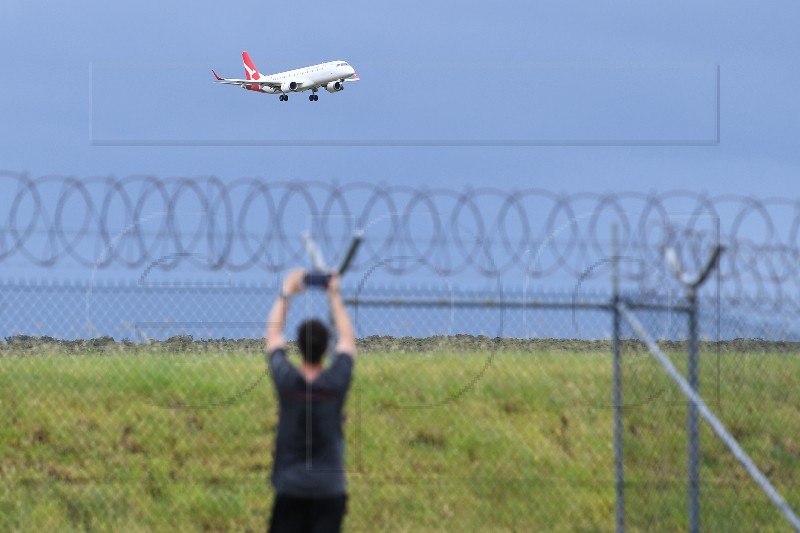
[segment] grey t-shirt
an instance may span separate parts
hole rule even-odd
[[[307,383],[298,369],[289,362],[284,349],[277,349],[270,354],[268,360],[272,378],[279,402],[279,417],[272,476],[271,480],[277,494],[308,497],[326,497],[346,494],[344,463],[344,443],[342,429],[342,410],[351,381],[354,358],[345,354],[338,354],[329,367],[322,371],[314,381]]]

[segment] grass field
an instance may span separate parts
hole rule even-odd
[[[265,528],[272,496],[267,482],[276,417],[274,394],[265,372],[264,355],[253,351],[151,350],[116,348],[66,354],[43,350],[6,350],[0,359],[0,531],[260,531]],[[347,407],[346,435],[350,498],[347,531],[612,531],[614,526],[614,503],[610,355],[605,351],[525,350],[507,348],[464,351],[378,352],[360,354]],[[702,394],[796,510],[800,503],[800,390],[800,354],[750,353],[703,353]],[[625,349],[625,457],[628,526],[632,531],[670,531],[686,529],[685,406],[676,390],[645,352]],[[702,436],[702,525],[709,531],[788,531],[780,516],[704,425]],[[673,360],[681,367],[683,357],[674,353]]]

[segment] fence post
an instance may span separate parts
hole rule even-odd
[[[683,284],[687,292],[688,308],[688,338],[687,343],[688,355],[687,368],[688,382],[693,391],[699,395],[698,352],[698,313],[697,292],[715,267],[724,248],[718,245],[700,273],[694,279],[683,272],[674,249],[666,249],[666,257],[679,281]],[[700,505],[699,494],[700,490],[699,471],[699,436],[698,405],[690,400],[687,410],[688,493],[689,531],[693,533],[700,533]]]
[[[613,350],[613,396],[614,418],[614,449],[615,483],[616,498],[615,509],[616,529],[617,533],[624,533],[625,527],[624,480],[623,455],[622,388],[620,342],[621,328],[621,317],[618,309],[619,299],[619,254],[618,245],[617,226],[615,223],[612,227],[612,292],[613,334],[612,342]]]
[[[699,430],[697,405],[692,401],[688,402],[687,419],[688,449],[688,474],[689,479],[688,494],[689,528],[690,533],[699,533],[700,529],[699,475]],[[689,384],[693,390],[699,394],[697,331],[697,303],[696,286],[690,286],[688,293],[688,302],[689,306],[688,315],[688,360],[687,371]]]

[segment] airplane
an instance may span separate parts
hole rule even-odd
[[[343,90],[346,83],[360,80],[352,66],[344,61],[332,61],[302,68],[269,75],[261,75],[254,65],[247,51],[243,51],[242,56],[247,79],[222,78],[212,69],[217,83],[239,86],[247,90],[280,95],[280,101],[288,101],[289,92],[313,91],[308,100],[313,101],[318,101],[317,91],[324,87],[330,94]]]

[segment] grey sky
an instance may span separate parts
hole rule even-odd
[[[244,177],[379,183],[456,189],[494,187],[508,191],[533,187],[556,192],[703,191],[713,196],[735,194],[797,198],[800,130],[799,6],[792,1],[740,2],[472,2],[407,0],[403,2],[220,2],[216,1],[58,2],[0,0],[0,44],[3,78],[0,102],[0,169],[40,176],[52,174],[86,177],[148,174],[163,177],[217,176],[227,182]],[[335,59],[350,61],[363,80],[334,95],[323,92],[314,104],[302,94],[293,94],[289,102],[212,83],[211,67],[224,76],[241,77],[241,50],[248,50],[260,70],[268,73]],[[87,269],[60,262],[57,271],[31,268],[21,255],[3,264],[6,274],[87,279]],[[112,268],[101,274],[135,283],[142,272]],[[258,145],[277,140],[322,143],[313,147],[281,147]],[[350,140],[384,141],[390,146],[346,147],[335,144]],[[785,236],[793,213],[774,214],[778,232]],[[485,146],[442,147],[434,144],[450,141],[485,141]],[[491,289],[494,282],[468,272],[467,283]],[[161,274],[168,280],[198,274],[189,267]],[[542,146],[503,146],[503,141],[541,141]],[[420,272],[391,282],[413,283],[426,277]],[[464,280],[436,279],[437,287],[459,286]],[[531,281],[519,275],[502,281],[516,287]],[[532,283],[531,289],[548,289],[558,284],[553,280]],[[719,143],[717,139],[717,68],[719,72]],[[236,276],[263,279],[262,269]],[[46,232],[29,246],[48,245]],[[4,189],[0,205],[6,205],[13,191]],[[402,140],[430,146],[391,146]],[[149,146],[125,146],[127,141],[143,142]],[[759,220],[748,233],[758,236]],[[54,185],[50,205],[60,194]],[[561,285],[575,284],[569,275]]]
[[[796,195],[799,74],[796,52],[800,40],[794,28],[800,9],[791,1],[753,4],[526,2],[327,2],[323,3],[203,2],[22,2],[3,0],[0,9],[0,39],[5,77],[0,108],[5,122],[0,134],[4,169],[80,176],[147,173],[163,176],[219,175],[223,180],[239,177],[357,180],[447,185],[537,186],[557,190],[666,190],[676,188],[763,195]],[[337,140],[346,139],[429,140],[463,139],[502,140],[670,140],[715,139],[716,65],[721,70],[721,143],[702,146],[424,147],[121,147],[91,146],[93,139],[184,140]],[[316,104],[297,94],[288,102],[211,83],[211,67],[227,76],[240,76],[242,50],[247,48],[260,70],[269,72],[339,58],[352,63],[363,80],[337,96],[324,93]]]

